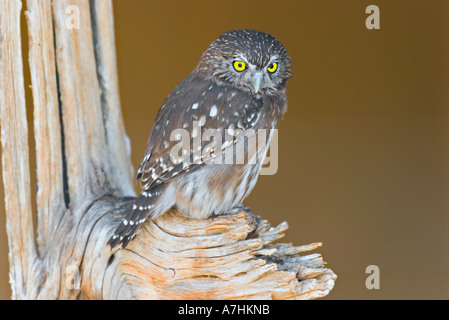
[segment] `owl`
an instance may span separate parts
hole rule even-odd
[[[158,111],[143,158],[138,169],[137,178],[141,183],[142,192],[135,200],[108,242],[112,248],[120,243],[124,248],[146,220],[155,218],[174,208],[186,216],[199,219],[206,219],[212,216],[233,212],[251,192],[255,185],[268,149],[271,136],[287,109],[286,85],[291,76],[290,57],[283,45],[274,37],[266,33],[253,30],[233,30],[220,35],[201,56],[196,67],[167,97]]]

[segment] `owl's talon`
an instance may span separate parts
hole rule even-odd
[[[246,215],[250,217],[253,221],[252,226],[253,224],[253,229],[252,231],[248,233],[247,238],[250,238],[255,232],[261,220],[261,217],[253,213],[252,209],[249,207],[245,206],[242,204],[238,204],[232,208],[228,214],[237,214],[241,212],[245,212]]]
[[[237,204],[228,211],[222,214],[213,214],[210,219],[216,219],[221,216],[225,216],[228,215],[230,216],[238,214],[242,212],[249,216],[254,220],[256,225],[258,225],[261,220],[260,216],[254,214],[251,208],[242,204]]]
[[[237,214],[241,212],[244,212],[250,215],[254,215],[251,208],[243,205],[244,204],[238,204],[231,208],[231,209],[227,214],[233,215],[231,214]]]

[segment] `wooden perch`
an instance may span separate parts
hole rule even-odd
[[[135,197],[129,143],[125,131],[119,102],[112,7],[110,0],[28,0],[26,14],[28,26],[29,50],[28,54],[33,93],[37,189],[35,214],[32,209],[29,158],[20,29],[21,0],[0,0],[0,104],[2,155],[10,265],[10,282],[14,299],[311,299],[326,296],[333,287],[336,275],[325,267],[321,255],[307,253],[322,245],[318,243],[296,247],[289,244],[275,244],[287,228],[286,222],[272,229],[267,221],[243,212],[235,215],[225,215],[206,220],[189,219],[172,210],[154,221],[146,221],[139,235],[124,249],[111,249],[105,244]],[[79,27],[74,29],[67,26],[68,13],[73,6],[79,10]],[[33,229],[33,219],[37,220],[36,235]]]
[[[115,262],[117,268],[124,277],[124,281],[130,289],[130,297],[135,296],[151,299],[311,299],[326,296],[333,287],[336,276],[330,269],[324,268],[324,262],[319,254],[299,255],[322,245],[317,243],[299,247],[294,247],[289,244],[271,244],[282,236],[288,225],[284,222],[275,228],[271,228],[267,221],[254,218],[244,212],[234,215],[226,215],[207,220],[188,219],[176,212],[170,212],[154,221],[145,223],[143,230],[127,250],[119,251],[120,255]]]

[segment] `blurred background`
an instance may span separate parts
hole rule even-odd
[[[194,69],[200,55],[216,37],[227,30],[245,28],[255,29],[271,33],[284,44],[292,58],[294,76],[288,84],[289,110],[279,128],[279,166],[276,175],[261,176],[255,189],[245,203],[274,226],[286,220],[290,226],[283,241],[298,245],[322,241],[323,247],[317,250],[338,276],[334,289],[326,299],[449,299],[449,293],[449,120],[449,1],[394,0],[382,1],[347,0],[271,1],[264,0],[228,1],[224,2],[200,0],[181,1],[114,0],[116,39],[121,100],[126,128],[132,144],[132,158],[134,169],[138,167],[157,111],[164,99],[176,85]],[[4,206],[1,201],[0,230],[0,299],[10,299]],[[380,30],[367,30],[365,8],[372,3],[380,7]],[[380,289],[367,290],[365,269],[370,265],[377,265],[380,271]],[[26,74],[27,104],[31,101],[30,79]],[[32,131],[29,143],[34,146]]]

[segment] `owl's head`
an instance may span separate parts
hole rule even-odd
[[[266,33],[253,30],[235,30],[224,33],[215,40],[211,44],[201,57],[196,70],[198,74],[204,77],[220,84],[231,85],[255,95],[259,95],[263,94],[268,95],[275,94],[286,87],[287,80],[291,77],[290,66],[290,58],[284,46],[274,37]]]

